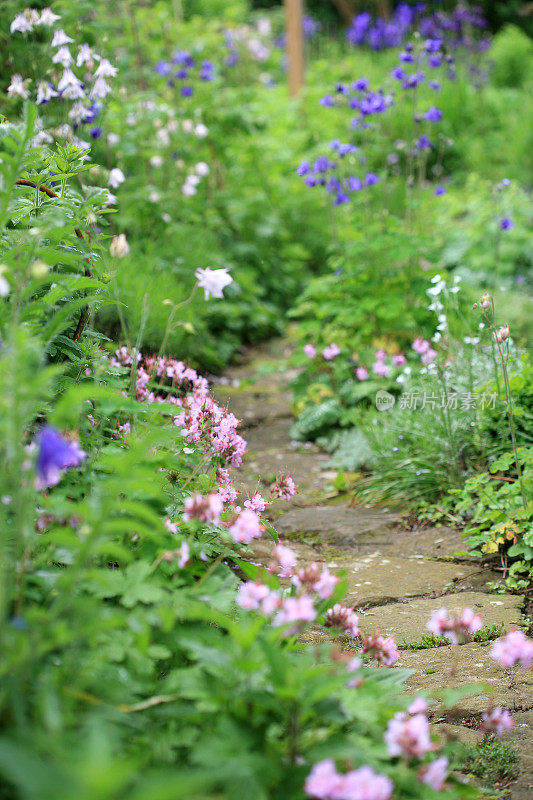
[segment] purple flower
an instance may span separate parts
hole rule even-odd
[[[94,126],[96,127],[90,129],[89,132],[92,139],[95,140],[100,139],[102,136],[102,128],[99,126]]]
[[[407,76],[405,71],[399,66],[397,66],[392,69],[391,73],[392,77],[396,80],[402,81],[406,79]]]
[[[319,102],[321,106],[328,107],[333,107],[334,105],[334,100],[332,96],[331,95],[327,95],[322,98],[321,98]]]
[[[349,202],[349,196],[345,193],[341,191],[336,195],[333,205],[336,206]]]
[[[415,146],[415,148],[422,151],[431,149],[433,147],[433,143],[429,139],[426,134],[422,134],[417,141]]]
[[[360,179],[356,176],[352,176],[347,179],[348,187],[349,191],[360,191],[363,185]]]
[[[510,229],[514,227],[514,223],[509,217],[505,217],[500,220],[500,227],[503,231],[504,230]]]
[[[431,122],[441,122],[443,114],[441,110],[433,106],[424,114],[424,120]]]
[[[435,53],[441,50],[442,44],[442,40],[438,39],[427,39],[424,43],[424,49],[429,53]]]
[[[296,171],[299,176],[303,176],[309,173],[310,169],[310,165],[308,161],[304,159],[304,162],[303,160],[299,166],[298,166]]]
[[[65,439],[51,426],[45,425],[38,434],[37,441],[39,449],[36,466],[36,476],[35,485],[38,490],[55,485],[60,481],[62,471],[81,464],[86,455],[77,442],[70,442]]]
[[[402,52],[398,54],[398,59],[403,62],[406,63],[413,63],[414,61],[414,56],[410,53],[406,52]]]
[[[375,184],[379,182],[379,178],[376,174],[372,173],[367,173],[365,177],[364,182],[366,186],[370,186]]]
[[[193,92],[193,88],[189,86],[183,86],[180,91],[181,95],[185,97],[189,97],[192,96]]]
[[[446,194],[446,190],[444,186],[440,185],[435,188],[434,193],[436,196],[440,196]]]
[[[368,89],[369,83],[367,79],[366,78],[362,78],[357,80],[352,84],[352,88],[356,91],[364,91]]]
[[[440,84],[436,81],[435,81],[432,80],[428,82],[429,89],[430,88],[435,91],[440,91]]]
[[[155,65],[154,69],[161,77],[166,77],[170,74],[171,70],[171,65],[164,61],[160,61]]]

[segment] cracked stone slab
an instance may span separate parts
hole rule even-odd
[[[491,644],[470,643],[463,645],[442,647],[416,651],[402,651],[400,660],[396,663],[399,667],[414,670],[414,674],[407,679],[406,690],[411,691],[422,691],[429,692],[456,687],[479,684],[479,693],[468,696],[459,701],[456,709],[457,719],[466,718],[477,715],[486,710],[490,699],[495,706],[501,706],[518,711],[531,708],[533,704],[533,672],[523,672],[519,667],[504,670],[489,656]],[[486,684],[489,688],[488,695],[481,684]]]
[[[292,533],[303,532],[311,534],[313,539],[319,539],[321,535],[328,536],[330,541],[338,544],[340,540],[345,544],[357,542],[359,538],[366,534],[380,532],[384,534],[399,520],[401,514],[392,512],[387,509],[352,508],[338,505],[327,505],[310,508],[295,508],[277,520],[277,527],[280,533],[287,535]]]
[[[460,581],[464,581],[473,570],[471,565],[427,560],[419,556],[403,557],[383,555],[379,550],[359,558],[343,557],[327,562],[331,570],[344,569],[348,586],[347,601],[359,607],[369,604],[378,605],[402,599],[446,591],[453,588]]]
[[[215,399],[221,406],[229,406],[231,411],[241,422],[241,429],[245,430],[250,427],[256,426],[264,422],[291,416],[291,405],[289,392],[286,388],[276,394],[266,395],[259,392],[247,391],[245,392],[228,387],[218,386],[212,392]]]
[[[415,642],[428,633],[426,625],[434,609],[445,607],[450,615],[467,606],[482,614],[483,626],[504,624],[506,630],[519,622],[521,614],[521,598],[516,595],[494,595],[478,592],[461,592],[457,594],[446,595],[438,598],[415,598],[406,603],[398,603],[372,608],[360,615],[360,624],[365,630],[369,626],[379,625],[383,634],[393,636],[400,647],[403,640],[407,642]]]

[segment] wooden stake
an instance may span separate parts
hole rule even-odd
[[[284,0],[286,12],[286,27],[288,70],[288,78],[289,92],[291,96],[296,96],[304,84],[304,52],[303,29],[303,0]]]

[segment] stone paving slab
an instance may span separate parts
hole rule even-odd
[[[451,590],[460,581],[465,581],[473,571],[472,565],[433,561],[415,556],[405,558],[397,556],[384,556],[381,552],[377,551],[359,558],[343,557],[327,562],[331,570],[345,569],[348,586],[348,602],[360,607],[366,604],[381,605],[403,598],[408,598]]]
[[[504,624],[506,632],[512,625],[517,626],[521,615],[521,598],[516,595],[494,595],[478,592],[461,592],[436,598],[415,598],[406,603],[398,603],[372,608],[360,615],[360,623],[363,628],[379,625],[383,633],[394,637],[399,646],[403,640],[410,642],[420,641],[421,637],[429,633],[426,626],[433,610],[442,607],[447,608],[449,613],[459,612],[464,606],[481,613],[484,626]]]
[[[222,406],[229,406],[232,412],[241,422],[241,431],[278,418],[291,416],[291,400],[288,390],[284,388],[283,393],[267,395],[256,392],[235,390],[229,387],[219,386],[212,390],[215,399]]]
[[[533,673],[523,671],[516,667],[506,671],[489,656],[491,644],[468,643],[464,645],[443,647],[414,651],[402,651],[400,660],[396,663],[399,667],[414,670],[414,674],[408,679],[406,689],[413,691],[432,691],[480,683],[479,694],[470,695],[459,702],[457,708],[457,721],[479,714],[487,708],[489,697],[495,705],[506,707],[512,710],[527,710],[533,707]],[[487,695],[482,684],[487,684],[491,693]]]
[[[381,533],[390,532],[393,526],[400,518],[400,514],[384,509],[351,508],[346,506],[332,505],[324,505],[306,508],[295,508],[276,520],[276,527],[281,534],[288,535],[295,533],[304,532],[311,535],[314,540],[317,534],[331,537],[335,544],[356,544],[359,538],[370,533]],[[386,537],[387,542],[391,537]]]

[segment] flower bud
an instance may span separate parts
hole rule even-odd
[[[124,233],[117,236],[113,237],[110,247],[110,254],[114,257],[118,258],[122,258],[128,255],[130,251],[130,248]]]
[[[477,309],[478,305],[477,301],[476,303],[473,304],[472,309],[473,310]]]
[[[35,279],[39,280],[45,278],[49,271],[49,266],[40,260],[35,260],[31,266],[31,274]]]

